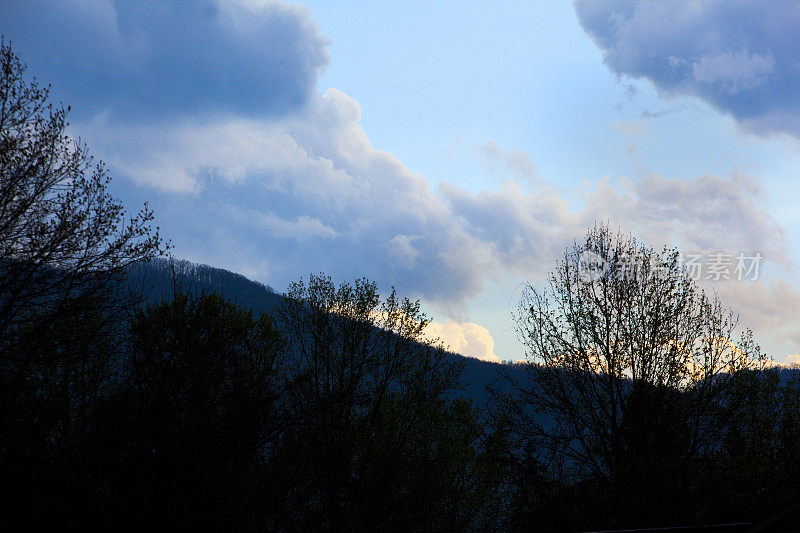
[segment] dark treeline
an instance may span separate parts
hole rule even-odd
[[[364,281],[336,286],[326,277],[311,277],[307,285],[296,284],[272,315],[256,315],[215,294],[192,296],[178,292],[164,302],[134,311],[125,329],[101,313],[58,322],[46,338],[21,333],[15,347],[4,350],[5,357],[13,354],[15,374],[4,372],[4,417],[2,430],[3,518],[6,525],[36,527],[140,528],[162,526],[254,530],[295,529],[412,529],[463,530],[498,524],[497,464],[483,451],[480,414],[469,401],[450,394],[460,386],[458,363],[442,349],[420,341],[425,322],[416,303],[390,296],[381,302],[375,285]]]
[[[0,526],[4,530],[138,530],[154,528],[236,530],[515,530],[566,531],[755,521],[800,496],[800,384],[797,373],[771,370],[749,331],[740,332],[733,315],[697,288],[679,267],[674,251],[658,252],[599,226],[556,267],[547,290],[528,288],[515,317],[529,364],[489,365],[459,358],[424,336],[428,322],[417,301],[400,298],[393,290],[382,298],[376,284],[363,279],[337,285],[323,274],[294,283],[284,295],[227,271],[156,259],[167,251],[147,207],[132,217],[107,192],[107,171],[66,135],[68,109],[49,103],[47,89],[24,79],[25,67],[4,42],[0,59]],[[634,255],[644,259],[634,274],[615,270],[587,279],[574,255],[587,250],[615,265]]]
[[[118,315],[90,309],[70,319],[59,318],[46,337],[22,332],[15,346],[3,350],[16,372],[3,373],[2,480],[3,521],[6,526],[135,529],[165,526],[208,529],[279,530],[401,529],[574,531],[604,527],[752,521],[799,497],[800,384],[794,371],[742,370],[730,387],[726,412],[717,415],[725,424],[712,448],[692,453],[685,433],[687,415],[678,396],[693,393],[645,388],[627,393],[627,418],[619,424],[626,443],[620,453],[627,482],[618,489],[608,473],[588,472],[563,450],[554,454],[523,421],[510,416],[500,397],[482,409],[463,397],[460,360],[421,339],[424,323],[415,304],[392,297],[381,302],[374,284],[361,281],[336,287],[327,277],[312,276],[306,284],[298,284],[267,313],[256,314],[216,294],[183,290],[186,278],[163,301],[132,308],[123,328]],[[533,385],[543,380],[517,364],[505,394],[522,406]],[[491,383],[496,366],[487,365],[485,380]]]

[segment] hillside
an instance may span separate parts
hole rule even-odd
[[[146,303],[155,304],[172,296],[174,287],[191,294],[216,293],[240,306],[251,309],[257,313],[262,312],[271,313],[283,297],[270,286],[249,279],[242,275],[227,270],[180,260],[156,259],[148,263],[138,263],[130,268],[128,276],[128,286],[134,291],[142,295]],[[497,380],[503,365],[453,353],[451,356],[462,361],[464,370],[462,376],[465,387],[465,396],[472,398],[476,404],[483,405],[488,398],[486,387]],[[521,374],[520,369],[513,366],[506,366],[508,370],[514,374]]]

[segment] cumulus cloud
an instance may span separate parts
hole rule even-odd
[[[785,231],[772,216],[760,206],[760,184],[754,177],[735,171],[729,178],[710,175],[702,175],[688,180],[672,180],[656,174],[651,174],[636,179],[602,180],[587,194],[583,225],[592,220],[607,220],[622,225],[654,245],[669,244],[679,245],[686,252],[724,249],[733,252],[752,253],[759,252],[770,261],[788,266],[790,262],[787,253]]]
[[[784,230],[759,205],[760,191],[757,180],[740,172],[727,178],[706,175],[687,180],[672,180],[656,175],[615,180],[603,179],[585,191],[583,207],[579,210],[542,180],[525,189],[512,178],[496,189],[474,193],[444,181],[436,193],[424,177],[414,174],[388,153],[373,148],[361,126],[359,106],[345,94],[331,89],[291,116],[280,120],[232,119],[224,122],[182,124],[171,129],[113,128],[95,132],[89,123],[82,129],[105,142],[104,155],[128,176],[166,191],[159,215],[168,216],[176,191],[191,192],[194,215],[175,216],[164,227],[175,235],[206,234],[199,242],[205,260],[251,272],[268,255],[271,266],[258,276],[280,286],[310,268],[347,277],[364,273],[384,284],[394,284],[408,292],[442,304],[456,305],[477,294],[486,279],[512,272],[532,279],[548,271],[567,245],[598,220],[622,226],[655,245],[674,243],[689,251],[720,249],[761,253],[770,261],[787,263]],[[493,143],[487,145],[494,161],[526,161],[516,152],[506,152]],[[235,256],[241,264],[230,264],[230,253],[218,254],[214,241],[239,242]],[[514,167],[497,169],[511,178],[519,177]]]
[[[451,351],[470,357],[474,357],[482,360],[499,363],[501,361],[494,352],[494,339],[486,328],[477,324],[449,319],[443,323],[432,321],[426,329],[426,335],[433,340],[438,338]]]
[[[440,187],[442,198],[468,233],[484,243],[495,262],[495,268],[516,272],[529,277],[540,275],[553,264],[553,259],[559,257],[570,240],[579,236],[585,228],[581,227],[581,217],[572,211],[569,202],[560,196],[551,188],[545,185],[528,192],[515,182],[508,181],[496,191],[485,190],[475,194],[449,183],[442,183]]]
[[[650,0],[615,0],[607,2],[576,0],[575,7],[581,25],[603,52],[606,65],[616,74],[649,79],[665,97],[686,95],[700,98],[720,110],[730,114],[746,128],[759,134],[786,133],[800,138],[800,32],[800,4],[789,0],[769,2],[751,2],[744,0],[710,0],[699,2],[680,0],[665,2]]]
[[[797,322],[800,315],[800,294],[794,286],[782,281],[772,282],[762,281],[745,283],[724,283],[713,286],[723,301],[739,314],[742,324],[752,329],[757,333],[770,336],[775,340],[784,342],[788,341],[800,346],[800,334],[797,330]],[[778,357],[781,354],[769,354]]]
[[[688,180],[673,180],[654,174],[634,178],[602,179],[585,190],[581,210],[541,179],[528,187],[520,186],[516,166],[506,167],[506,161],[526,161],[516,152],[506,152],[494,143],[486,145],[492,159],[501,163],[496,171],[511,178],[498,188],[474,193],[444,181],[435,192],[426,178],[408,170],[390,154],[373,148],[361,126],[359,105],[340,91],[330,90],[288,117],[273,120],[234,118],[217,122],[185,122],[169,128],[140,126],[114,127],[89,123],[79,126],[92,137],[101,139],[102,152],[117,170],[145,185],[165,231],[176,238],[177,254],[247,273],[279,287],[309,271],[325,271],[343,280],[365,274],[385,286],[393,284],[404,292],[453,309],[478,293],[487,279],[514,273],[533,280],[550,270],[572,240],[580,238],[587,227],[605,221],[631,231],[656,246],[667,243],[679,245],[685,251],[723,250],[761,253],[768,261],[787,264],[784,231],[759,205],[760,189],[756,179],[738,172],[726,178],[704,175]]]
[[[12,40],[16,51],[30,64],[32,74],[53,84],[56,96],[69,96],[71,102],[81,102],[72,116],[80,118],[101,114],[107,117],[150,121],[175,117],[191,112],[242,112],[251,115],[281,115],[302,105],[315,87],[318,73],[328,64],[327,42],[307,9],[274,1],[257,2],[210,0],[192,2],[124,1],[120,0],[0,2],[0,13],[5,37]]]
[[[480,289],[489,259],[483,243],[467,232],[433,191],[425,178],[408,170],[390,154],[373,148],[360,125],[360,106],[344,93],[330,89],[323,95],[313,95],[302,109],[283,119],[232,118],[218,121],[186,121],[171,127],[134,125],[130,127],[88,123],[75,126],[92,138],[100,139],[101,152],[114,168],[149,188],[164,231],[176,236],[177,253],[230,268],[251,272],[279,287],[312,269],[346,279],[365,274],[386,286],[395,284],[405,292],[442,303],[457,304]]]
[[[15,47],[41,79],[51,81],[67,102],[75,104],[74,130],[129,183],[127,200],[137,198],[151,201],[164,233],[173,239],[176,255],[236,270],[279,287],[305,274],[323,271],[343,280],[364,274],[385,286],[395,284],[401,292],[453,309],[478,293],[487,279],[515,273],[533,280],[550,269],[570,242],[599,220],[617,224],[656,245],[673,242],[689,250],[722,249],[761,252],[769,261],[786,262],[784,230],[760,206],[758,181],[743,174],[675,180],[656,175],[601,180],[585,189],[581,208],[541,178],[533,160],[523,151],[504,149],[492,141],[471,150],[487,170],[506,181],[497,188],[476,193],[444,181],[436,191],[425,177],[411,171],[389,153],[374,148],[360,124],[360,107],[350,96],[332,89],[320,94],[314,89],[319,71],[327,64],[326,41],[306,10],[276,1],[201,2],[169,4],[86,0],[76,3],[1,3],[0,13]],[[661,88],[673,94],[712,87],[731,102],[771,88],[786,64],[786,50],[741,44],[731,47],[697,43],[695,32],[710,10],[700,3],[686,14],[687,4],[611,3],[610,16],[602,5],[577,3],[584,28],[595,28],[611,68],[635,75],[651,60],[655,73],[680,73]],[[492,336],[475,324],[448,321],[434,328],[455,350],[490,359],[494,357]],[[660,9],[683,16],[683,40],[675,41],[663,21],[638,12]],[[780,106],[747,116],[754,120],[784,108]],[[659,42],[655,56],[640,47]],[[643,134],[631,125],[619,125],[631,134]]]
[[[472,193],[449,183],[441,184],[441,196],[470,234],[482,240],[501,266],[531,277],[552,267],[552,260],[562,254],[566,245],[583,234],[586,228],[600,221],[622,227],[655,246],[676,245],[686,252],[724,250],[747,253],[759,252],[769,261],[789,267],[785,231],[771,215],[762,208],[760,183],[752,176],[736,171],[727,177],[705,175],[683,180],[671,179],[655,174],[614,179],[606,176],[584,189],[582,209],[574,209],[574,204],[543,182],[528,192],[512,180],[495,190]]]

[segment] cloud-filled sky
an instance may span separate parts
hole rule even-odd
[[[800,9],[796,3],[611,1],[476,3],[290,3],[268,0],[177,2],[129,2],[106,0],[39,2],[17,1],[0,3],[0,30],[41,81],[52,83],[54,96],[72,106],[71,130],[112,168],[115,192],[131,209],[148,199],[177,256],[234,270],[281,289],[300,276],[323,271],[342,281],[363,275],[422,300],[436,320],[431,332],[464,354],[489,359],[518,359],[522,355],[509,312],[521,282],[540,284],[566,246],[599,220],[623,227],[655,246],[676,245],[688,252],[760,253],[764,258],[758,281],[709,283],[755,330],[759,341],[778,362],[800,351],[800,207],[800,182],[794,177],[800,161]]]

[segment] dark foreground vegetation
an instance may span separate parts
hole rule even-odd
[[[656,252],[629,237],[594,227],[575,251],[590,250],[615,264],[631,254],[644,258],[635,277],[613,272],[593,280],[582,279],[571,254],[555,268],[548,290],[527,289],[516,318],[531,365],[474,365],[423,337],[427,320],[417,303],[391,293],[382,299],[376,285],[365,280],[337,285],[325,276],[309,276],[280,296],[241,277],[179,263],[151,262],[167,250],[146,208],[132,218],[108,195],[106,172],[65,135],[66,110],[49,104],[47,90],[23,79],[24,67],[4,42],[0,61],[0,527],[4,530],[141,530],[145,529],[294,530],[518,530],[561,531],[753,521],[800,497],[800,383],[796,372],[772,370],[748,331],[740,332],[733,316],[683,274],[672,251]],[[464,377],[487,384],[486,398],[470,392]]]

